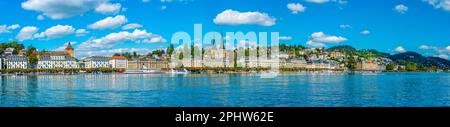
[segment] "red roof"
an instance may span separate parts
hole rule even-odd
[[[111,56],[113,57],[109,57],[112,59],[127,59],[123,56]]]

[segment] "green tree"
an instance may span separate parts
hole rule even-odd
[[[386,65],[386,70],[392,71],[393,69],[394,71],[395,65],[392,63],[390,63]]]
[[[19,44],[18,42],[14,41],[10,42],[8,42],[2,43],[0,45],[0,52],[2,55],[7,48],[12,48],[14,49],[13,54],[18,54],[19,51],[23,49],[24,49],[24,48],[23,44]]]
[[[353,56],[354,55],[351,55],[347,57],[346,67],[351,70],[355,70],[356,68],[356,64],[357,64]]]
[[[405,67],[407,71],[417,71],[417,64],[413,62],[408,62]]]
[[[167,49],[167,52],[170,57],[173,53],[174,51],[174,45],[172,44],[171,43]]]
[[[36,52],[37,52],[36,48],[31,45],[26,49],[25,55],[27,58],[29,64],[33,66],[37,64],[38,60],[39,60],[37,55]]]
[[[184,54],[182,51],[179,55],[179,60],[182,60],[184,57],[183,53]]]

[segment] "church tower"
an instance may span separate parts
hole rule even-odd
[[[66,53],[69,54],[73,59],[75,56],[74,49],[71,45],[71,43],[70,41],[65,49]]]

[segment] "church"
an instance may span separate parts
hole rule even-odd
[[[78,64],[75,57],[75,52],[73,47],[72,47],[70,41],[64,51],[43,51],[38,53],[38,57],[39,61],[38,60],[37,68],[45,69],[54,68],[78,68]]]

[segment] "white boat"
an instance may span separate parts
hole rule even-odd
[[[188,74],[189,72],[189,71],[185,69],[183,70],[176,70],[170,69],[172,70],[168,73],[173,74]]]
[[[126,71],[122,73],[126,74],[163,74],[164,72],[156,70],[126,70]]]
[[[267,71],[261,72],[260,77],[261,78],[273,78],[277,77],[280,73],[279,71],[274,71],[270,70],[272,71]]]

